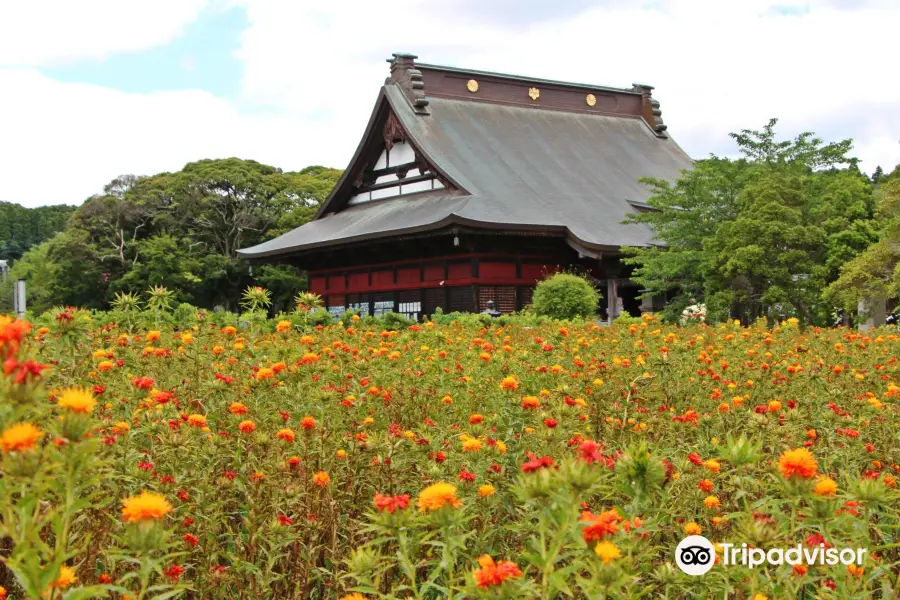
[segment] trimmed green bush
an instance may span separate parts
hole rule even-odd
[[[537,315],[564,320],[589,317],[595,314],[601,296],[595,288],[584,278],[576,275],[564,273],[558,273],[547,279],[538,283],[534,292],[532,300],[532,308]]]

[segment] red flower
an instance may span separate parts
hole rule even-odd
[[[395,511],[404,509],[408,507],[410,499],[410,495],[408,494],[393,496],[388,496],[380,494],[376,494],[373,501],[374,505],[379,512],[386,512],[393,514]]]
[[[184,542],[190,546],[195,547],[199,542],[198,538],[190,533],[186,533],[183,538]]]
[[[139,389],[147,390],[151,389],[154,385],[154,380],[148,377],[143,376],[134,378],[131,383],[135,387]]]
[[[472,482],[476,480],[476,475],[467,471],[467,470],[463,469],[458,476],[460,480],[467,482]]]
[[[544,456],[538,459],[533,453],[527,452],[526,454],[531,460],[523,464],[521,468],[524,473],[529,473],[545,468],[549,468],[554,466],[554,462],[552,458],[548,456]]]
[[[581,444],[578,450],[580,458],[590,464],[598,461],[602,461],[604,457],[601,452],[602,446],[597,442],[589,440],[581,443]]]
[[[289,517],[283,514],[277,515],[277,519],[280,525],[285,526],[291,525],[293,524],[293,520]]]
[[[558,425],[558,421],[552,418],[548,418],[544,420],[545,427],[546,426],[552,429],[556,427]]]
[[[177,581],[183,573],[184,569],[179,565],[173,565],[163,572],[167,577],[173,581]]]
[[[507,579],[512,578],[517,578],[522,576],[522,572],[516,564],[510,561],[502,561],[497,563],[488,555],[484,555],[478,559],[481,569],[475,570],[473,576],[477,586],[483,588],[500,585]]]

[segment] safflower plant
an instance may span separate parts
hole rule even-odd
[[[263,292],[255,291],[252,319],[185,310],[187,321],[169,320],[164,297],[144,314],[130,306],[127,326],[120,327],[106,314],[61,307],[30,322],[0,318],[0,598],[235,598],[388,599],[411,598],[891,598],[900,593],[898,416],[900,336],[893,330],[804,329],[795,323],[665,325],[649,314],[601,328],[589,321],[491,322],[463,318],[411,324],[349,314],[340,321],[310,311],[267,319]],[[675,565],[674,548],[688,534],[765,549],[797,546],[867,548],[862,564],[726,566],[721,561],[702,577],[688,577]]]

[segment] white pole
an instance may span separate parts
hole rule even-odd
[[[15,282],[14,301],[14,309],[20,319],[24,319],[26,308],[26,285],[25,280],[20,279]]]

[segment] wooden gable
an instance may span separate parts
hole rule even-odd
[[[351,196],[346,205],[356,205],[371,201],[430,192],[445,193],[455,191],[453,184],[439,174],[416,147],[393,112],[388,107],[380,137],[373,136],[367,149],[363,154],[359,164],[352,166],[355,170]]]

